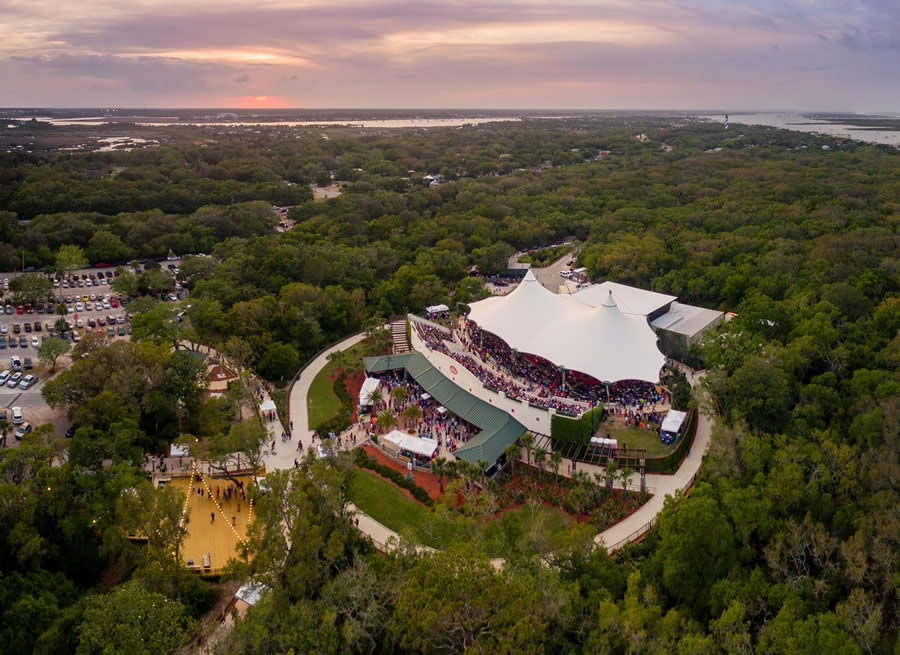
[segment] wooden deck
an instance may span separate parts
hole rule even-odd
[[[234,494],[228,502],[224,501],[224,491],[230,483],[228,479],[194,475],[193,477],[174,477],[165,484],[176,486],[186,495],[189,521],[185,540],[182,550],[182,556],[188,568],[202,575],[218,575],[229,559],[237,556],[237,544],[246,537],[247,527],[253,516],[253,510],[249,502],[240,501],[240,494]],[[246,489],[252,481],[252,476],[240,477]],[[203,496],[197,493],[198,487],[203,489]],[[218,500],[215,493],[218,486],[220,492]],[[208,561],[203,560],[209,554]]]

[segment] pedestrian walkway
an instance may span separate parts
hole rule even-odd
[[[405,319],[397,319],[391,323],[391,331],[393,342],[394,354],[401,354],[409,351],[410,349],[407,334],[407,324]]]

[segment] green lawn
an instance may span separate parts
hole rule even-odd
[[[330,378],[333,369],[329,363],[317,374],[312,383],[307,398],[308,420],[308,426],[310,430],[336,415],[340,409],[340,400],[333,391],[333,382]]]
[[[416,537],[419,533],[429,510],[411,499],[397,486],[365,470],[356,469],[353,473],[350,494],[351,501],[358,509],[399,534],[415,537],[417,541],[422,541]]]
[[[645,448],[649,457],[664,456],[670,453],[676,444],[669,446],[660,441],[658,432],[654,430],[645,430],[624,425],[618,422],[608,421],[599,425],[599,430],[604,436],[608,433],[618,440],[619,446],[627,445],[628,448]]]
[[[333,391],[333,382],[330,378],[334,373],[334,367],[330,361],[317,374],[313,381],[307,398],[308,420],[308,428],[311,430],[322,423],[334,417],[340,411],[340,400]],[[361,357],[375,354],[367,343],[363,341],[343,351],[346,361],[355,365],[361,366]]]
[[[516,523],[536,551],[544,552],[555,550],[566,544],[570,535],[571,528],[576,524],[573,517],[559,509],[542,504],[537,504],[533,509],[531,505],[525,504],[502,515],[499,520],[500,528],[508,535],[515,534],[518,530],[511,528]],[[502,555],[506,555],[508,548],[504,548]],[[494,520],[488,530],[498,522]]]

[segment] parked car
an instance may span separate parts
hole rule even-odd
[[[8,326],[4,323],[0,325],[0,334],[8,334],[8,330],[9,330]]]
[[[33,335],[31,338],[31,346],[35,348],[39,347],[39,341],[37,337]]]
[[[11,375],[11,373],[8,369],[1,372],[0,373],[0,384],[5,384]]]
[[[17,388],[18,384],[22,378],[22,373],[16,372],[7,380],[7,388]]]
[[[121,326],[118,326],[117,331],[118,336],[125,336],[126,333],[123,325],[119,325]]]
[[[23,423],[17,429],[15,433],[16,440],[21,440],[28,434],[32,431],[32,425],[29,423]]]
[[[32,332],[32,324],[30,323],[25,323],[24,326],[24,330],[27,334],[28,333]]]
[[[33,327],[34,331],[38,332],[42,330],[42,327],[40,321],[36,321],[33,323]]]
[[[21,325],[17,323],[16,323],[14,324],[13,325],[13,334],[17,334],[21,333]]]
[[[24,369],[26,370],[30,370],[33,368],[32,359],[28,357],[25,357],[23,361],[24,363]]]
[[[21,359],[19,356],[15,355],[10,358],[11,367],[14,371],[18,371],[22,370]]]
[[[19,425],[23,423],[23,415],[21,407],[16,406],[11,408],[12,412],[12,423],[15,425]]]
[[[38,378],[37,375],[29,374],[22,379],[19,384],[19,389],[26,390],[32,386],[37,382]]]
[[[28,345],[27,337],[23,335],[19,337],[19,347],[24,348],[26,348]]]

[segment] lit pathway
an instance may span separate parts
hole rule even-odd
[[[646,476],[648,489],[654,494],[650,501],[624,520],[597,535],[594,541],[599,545],[605,545],[609,551],[614,551],[648,531],[656,517],[662,511],[665,497],[689,486],[699,470],[704,455],[708,447],[711,430],[711,419],[698,412],[698,424],[694,442],[689,453],[676,473],[672,475],[650,474]],[[363,339],[365,335],[359,334],[344,340],[321,354],[304,371],[290,389],[290,419],[294,427],[292,441],[282,444],[276,442],[276,455],[266,455],[266,467],[273,469],[284,469],[293,467],[294,460],[299,454],[296,449],[298,436],[306,449],[311,442],[312,431],[307,426],[307,395],[315,375],[328,363],[328,355],[334,351],[347,349]],[[357,510],[360,530],[371,538],[382,549],[387,547],[392,541],[399,542],[399,535],[375,520]],[[581,463],[576,468],[589,473],[602,472],[602,468]],[[640,489],[640,477],[638,473],[631,475],[629,488]],[[564,460],[560,469],[561,475],[567,470],[568,460]],[[699,380],[703,374],[697,374],[691,382]],[[502,564],[498,559],[494,565]]]

